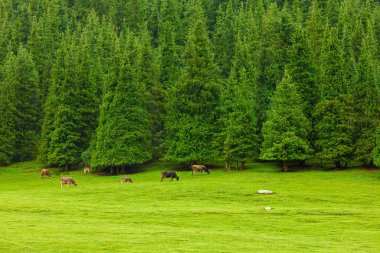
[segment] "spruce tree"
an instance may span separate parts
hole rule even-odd
[[[104,40],[102,36],[102,28],[99,20],[94,11],[93,11],[88,14],[85,26],[82,31],[78,46],[78,59],[77,76],[80,89],[77,99],[81,101],[81,105],[78,109],[81,119],[78,131],[81,133],[80,148],[83,151],[81,155],[82,163],[86,165],[89,165],[91,158],[90,144],[91,140],[95,138],[95,131],[97,126],[97,122],[99,114],[99,108],[102,86],[104,80],[105,66],[102,65],[106,62],[104,55]]]
[[[160,54],[160,81],[163,85],[163,88],[166,90],[174,85],[174,83],[179,79],[181,63],[180,59],[181,55],[180,54],[183,47],[183,34],[182,23],[180,19],[181,13],[180,3],[178,1],[170,0],[160,0],[160,9],[158,19],[158,36],[157,41]]]
[[[306,30],[309,43],[310,41],[311,55],[311,60],[312,68],[318,73],[320,70],[321,63],[320,62],[323,40],[323,29],[324,31],[323,22],[323,17],[321,13],[321,10],[318,4],[317,0],[313,0],[309,12],[309,16],[306,22]],[[319,83],[319,76],[317,73],[314,78],[316,83]]]
[[[15,126],[16,136],[16,140],[14,148],[15,149],[13,161],[23,161],[35,158],[37,151],[37,144],[39,137],[41,118],[41,103],[40,90],[38,86],[38,74],[31,56],[23,46],[20,46],[17,53],[16,68],[12,70],[13,72],[13,77],[16,78],[14,85],[15,92],[16,98],[15,96],[16,122]]]
[[[151,143],[149,117],[145,102],[146,96],[146,89],[145,84],[141,83],[141,76],[140,66],[141,54],[138,45],[138,41],[132,33],[127,31],[122,33],[121,41],[117,41],[115,45],[113,54],[114,64],[110,66],[112,74],[104,90],[100,111],[99,124],[97,130],[96,147],[92,156],[91,166],[99,169],[106,168],[123,167],[129,165],[142,163],[151,159]]]
[[[216,25],[215,33],[213,35],[213,44],[215,56],[215,62],[218,66],[221,72],[222,77],[228,78],[232,65],[232,61],[234,54],[235,50],[236,38],[236,33],[235,29],[236,25],[235,21],[236,15],[233,9],[232,1],[230,0],[226,6],[225,10],[220,9],[219,13],[219,17],[217,18]]]
[[[303,104],[296,87],[289,74],[285,72],[283,79],[277,86],[276,90],[272,98],[268,114],[268,119],[263,125],[262,131],[264,140],[262,144],[260,158],[264,160],[282,161],[285,173],[288,169],[289,162],[296,161],[301,161],[307,159],[310,155],[312,151],[308,140],[308,136],[311,130],[311,125],[304,112]]]
[[[58,0],[52,0],[47,3],[45,10],[42,16],[38,18],[34,17],[31,24],[31,30],[27,44],[27,48],[32,55],[34,61],[39,75],[40,86],[42,98],[45,101],[51,81],[51,70],[55,60],[55,54],[60,45],[62,31],[65,26],[63,4]]]
[[[73,36],[67,32],[57,53],[56,61],[52,70],[52,82],[44,109],[45,113],[42,134],[40,152],[40,159],[44,162],[50,165],[65,167],[66,170],[69,167],[79,165],[81,150],[80,145],[81,133],[78,131],[81,124],[80,108],[82,103],[78,98],[80,87],[78,80],[78,74],[77,69],[78,65],[77,50]]]
[[[180,79],[169,93],[170,95],[168,105],[168,118],[166,124],[166,128],[168,132],[168,150],[166,157],[173,160],[187,162],[191,162],[203,160],[211,157],[212,151],[210,146],[215,130],[216,112],[216,108],[218,104],[219,90],[216,81],[216,67],[213,61],[213,57],[206,27],[206,23],[201,1],[195,0],[188,3],[189,25],[187,40],[183,56],[184,68]]]
[[[348,95],[347,88],[344,82],[343,61],[341,44],[339,40],[336,28],[330,28],[326,25],[324,42],[321,60],[321,73],[319,86],[320,100],[315,109],[314,115],[316,122],[315,130],[316,134],[315,144],[318,158],[326,159],[334,162],[336,167],[339,168],[342,161],[346,162],[352,157],[353,123],[353,104],[351,96]]]
[[[164,119],[165,115],[164,108],[164,99],[165,91],[163,85],[159,80],[160,76],[159,59],[157,55],[157,51],[154,50],[151,44],[151,38],[146,28],[141,33],[139,41],[140,47],[141,59],[139,68],[140,72],[140,83],[146,87],[147,95],[145,103],[149,112],[149,119],[151,126],[152,138],[151,142],[153,150],[153,155],[155,159],[163,156],[164,134]]]
[[[355,158],[362,162],[368,166],[372,165],[372,152],[376,145],[376,129],[380,123],[380,104],[379,81],[376,77],[376,58],[373,57],[376,55],[376,42],[374,39],[372,28],[372,24],[368,21],[367,28],[367,33],[362,41],[361,52],[358,64],[358,82],[354,89],[355,124],[356,129],[355,140]]]
[[[311,119],[312,112],[316,103],[318,98],[317,89],[315,81],[315,77],[316,73],[314,66],[312,62],[312,51],[309,39],[307,35],[305,30],[298,25],[295,32],[293,35],[292,41],[292,45],[288,49],[288,53],[289,61],[287,65],[288,72],[292,79],[301,98],[304,104],[304,111],[307,117]]]
[[[38,86],[38,75],[36,71],[34,63],[30,55],[23,46],[20,46],[16,55],[10,52],[5,63],[3,73],[4,77],[1,83],[2,96],[1,103],[1,112],[2,117],[0,125],[2,129],[1,134],[1,138],[4,144],[4,149],[0,151],[1,156],[0,163],[8,163],[12,161],[23,161],[34,158],[37,152],[37,144],[39,136],[40,126],[40,115],[41,107],[40,92]]]
[[[17,67],[16,57],[11,50],[7,56],[3,68],[3,79],[0,83],[0,140],[2,144],[0,147],[0,164],[2,165],[7,164],[13,161],[14,153],[15,152],[14,147],[16,139],[15,123],[16,119],[16,110],[15,101],[16,93],[14,88],[14,84],[15,80],[14,71]]]
[[[266,112],[268,108],[270,95],[274,92],[276,85],[282,78],[284,66],[283,51],[284,48],[282,39],[281,14],[276,4],[271,4],[267,11],[257,23],[259,28],[257,47],[259,48],[255,58],[258,72],[257,79],[257,86],[255,90],[258,105],[257,112],[259,128],[261,129],[263,123],[266,119]]]
[[[217,135],[216,133],[215,143],[216,151],[218,149],[226,163],[226,167],[228,170],[233,162],[237,162],[242,169],[244,165],[247,160],[257,158],[259,149],[257,131],[258,133],[257,122],[257,117],[255,113],[255,97],[254,92],[256,72],[251,58],[249,57],[250,53],[248,39],[242,38],[238,33],[237,38],[236,50],[230,75],[225,87],[222,89],[221,96],[220,116]]]

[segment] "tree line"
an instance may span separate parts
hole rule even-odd
[[[337,168],[344,166],[350,161],[356,161],[366,166],[380,165],[380,3],[373,0],[245,0],[140,0],[76,0],[2,0],[0,6],[0,164],[37,158],[45,164],[67,168],[87,164],[97,169],[123,168],[160,158],[181,162],[191,163],[209,160],[224,160],[228,169],[232,166],[243,168],[247,160],[265,160],[282,162],[285,171],[292,162],[303,163],[309,159],[333,162]]]

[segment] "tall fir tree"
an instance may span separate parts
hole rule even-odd
[[[380,123],[380,95],[379,88],[380,86],[379,81],[376,77],[376,67],[378,63],[374,57],[377,54],[376,43],[373,32],[371,22],[368,22],[367,27],[367,33],[362,41],[361,50],[358,65],[358,81],[353,93],[355,104],[354,103],[355,113],[355,148],[355,158],[368,166],[371,166],[373,162],[372,157],[372,152],[376,145],[376,130]]]
[[[57,53],[57,58],[52,70],[52,82],[44,109],[45,113],[41,140],[40,153],[40,158],[44,163],[55,166],[60,166],[66,169],[72,166],[77,166],[80,162],[80,156],[82,151],[80,147],[81,134],[79,128],[82,119],[79,111],[81,107],[82,103],[79,99],[78,95],[80,91],[80,86],[78,80],[78,74],[77,70],[78,64],[77,49],[74,37],[78,35],[73,35],[68,31],[65,36]]]
[[[16,93],[14,87],[15,73],[13,72],[17,67],[16,57],[11,50],[6,57],[5,60],[4,66],[2,66],[4,75],[3,79],[0,83],[0,115],[1,113],[0,122],[0,140],[2,144],[0,147],[0,164],[2,165],[7,164],[13,161],[14,153],[14,146],[16,139],[15,125],[16,117],[16,109],[14,101],[15,101]]]
[[[157,52],[151,45],[151,38],[146,27],[142,32],[139,39],[141,58],[139,69],[140,71],[140,83],[145,86],[147,91],[145,103],[149,112],[149,119],[151,127],[151,141],[153,152],[153,157],[156,159],[163,156],[164,148],[163,150],[164,142],[164,122],[165,114],[164,107],[165,91],[163,85],[159,80],[160,76],[159,60]]]
[[[7,163],[11,161],[23,161],[31,159],[35,157],[37,153],[37,145],[39,137],[40,125],[40,118],[41,104],[40,91],[38,85],[38,75],[36,71],[34,63],[31,56],[23,46],[20,46],[16,56],[11,51],[4,66],[4,78],[1,84],[2,94],[2,99],[1,106],[3,116],[0,124],[2,129],[1,134],[2,140],[6,149],[0,151],[0,163]]]
[[[158,19],[158,35],[157,42],[160,55],[160,81],[164,86],[162,87],[166,90],[173,86],[178,79],[180,74],[181,61],[181,57],[180,53],[183,48],[183,31],[181,18],[181,7],[180,2],[172,0],[160,0],[160,7]]]
[[[38,71],[42,98],[44,100],[46,99],[50,83],[51,83],[51,71],[55,58],[54,56],[60,45],[61,35],[66,25],[66,17],[64,5],[61,1],[54,0],[48,2],[44,12],[40,18],[34,17],[31,26],[31,30],[27,44],[27,48],[31,53],[36,64],[36,67]]]
[[[211,157],[212,151],[210,145],[215,131],[216,109],[219,101],[219,89],[217,83],[217,72],[216,67],[213,61],[213,57],[206,27],[206,22],[201,1],[195,0],[188,3],[189,25],[186,45],[183,56],[184,68],[180,79],[171,91],[168,104],[168,118],[166,124],[166,128],[168,132],[168,150],[166,157],[173,160],[187,162],[191,162],[200,161]]]
[[[346,162],[352,157],[353,123],[353,108],[352,98],[348,95],[346,86],[344,82],[343,61],[341,44],[338,38],[337,29],[328,27],[326,23],[323,50],[322,49],[320,80],[319,86],[320,100],[316,106],[314,115],[316,122],[315,128],[316,132],[316,137],[315,144],[318,158],[326,159],[334,162],[336,167],[339,168],[342,161]]]
[[[306,30],[309,43],[310,41],[311,55],[311,61],[312,67],[317,73],[321,71],[320,70],[321,63],[320,62],[322,49],[323,39],[323,29],[324,31],[323,22],[323,15],[321,14],[321,10],[318,4],[317,0],[313,0],[309,12],[309,16],[306,22]],[[317,74],[314,76],[316,84],[320,82],[319,75]]]
[[[16,133],[16,137],[14,157],[14,161],[23,161],[35,158],[37,154],[37,146],[41,125],[41,104],[40,90],[38,86],[38,74],[36,70],[35,65],[29,52],[22,46],[20,46],[17,53],[17,65],[12,75],[16,78],[14,85],[14,87],[16,94],[15,102],[16,114],[16,122],[15,127]]]
[[[254,92],[256,72],[252,60],[249,56],[250,52],[248,38],[241,38],[239,33],[237,36],[236,51],[233,62],[233,66],[226,86],[222,91],[221,96],[221,110],[220,123],[216,141],[221,142],[216,145],[224,148],[221,150],[226,164],[226,168],[230,169],[231,163],[236,162],[240,168],[244,168],[245,162],[249,159],[253,159],[257,158],[259,149],[257,119],[255,107],[255,97]]]
[[[151,152],[149,116],[146,106],[146,89],[145,84],[141,83],[141,74],[140,65],[141,55],[138,44],[138,41],[132,32],[127,31],[122,33],[120,40],[116,42],[113,54],[114,63],[111,67],[112,77],[106,85],[103,94],[96,140],[96,147],[92,156],[91,165],[97,169],[112,168],[119,168],[134,164],[139,164],[150,160],[152,156]]]
[[[258,85],[255,91],[258,103],[257,112],[259,128],[261,129],[263,123],[266,119],[266,113],[269,103],[269,99],[274,91],[276,86],[276,83],[280,81],[283,74],[284,63],[283,54],[283,48],[281,20],[281,14],[276,4],[271,4],[268,8],[266,12],[258,22],[260,31],[258,36],[259,40],[257,45],[259,49],[256,56],[256,64],[258,71],[257,81]]]
[[[288,53],[289,61],[288,59],[287,69],[296,87],[297,91],[301,98],[304,104],[304,111],[307,117],[311,119],[312,112],[314,107],[318,100],[318,93],[315,80],[316,71],[312,62],[312,51],[309,39],[307,35],[305,30],[299,25],[298,25],[292,39],[292,45],[288,47]]]
[[[228,78],[232,65],[232,61],[234,54],[235,50],[236,38],[236,21],[235,23],[236,15],[232,5],[232,0],[227,3],[225,10],[220,8],[218,17],[216,23],[216,27],[215,31],[213,35],[213,44],[215,56],[215,62],[218,66],[221,72],[222,77]]]
[[[301,161],[309,158],[312,151],[308,140],[308,136],[311,131],[311,125],[309,120],[304,113],[303,103],[300,95],[298,94],[296,86],[291,77],[286,71],[283,78],[277,87],[273,97],[272,97],[267,121],[264,124],[262,130],[264,139],[261,150],[260,158],[264,160],[282,161],[285,173],[288,169],[289,162],[297,161]]]
[[[89,165],[91,158],[90,144],[92,139],[95,138],[95,132],[97,125],[97,121],[99,114],[99,110],[100,100],[105,71],[104,61],[106,62],[104,55],[104,43],[102,35],[102,28],[99,19],[94,11],[91,11],[87,17],[86,24],[81,32],[77,52],[78,56],[77,77],[80,88],[78,95],[78,99],[82,103],[78,110],[81,119],[78,130],[81,134],[81,137],[79,145],[82,152],[81,157],[81,162],[85,165]]]

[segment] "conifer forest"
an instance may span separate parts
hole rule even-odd
[[[0,0],[0,165],[36,159],[47,165],[66,168],[90,166],[96,170],[108,170],[136,165],[159,159],[187,163],[210,161],[222,161],[226,166],[244,168],[245,162],[254,160],[279,162],[285,171],[294,164],[303,164],[307,161],[330,162],[337,168],[342,168],[353,162],[370,167],[380,165],[380,3],[376,0],[99,0]]]

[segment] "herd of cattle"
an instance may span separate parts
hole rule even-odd
[[[163,171],[161,174],[161,182],[163,182],[166,178],[170,178],[170,181],[173,181],[174,177],[178,182],[179,178],[175,171]],[[192,168],[192,175],[194,175],[194,173],[198,171],[202,174],[205,172],[209,174],[211,170],[209,169],[204,165],[192,165],[191,170]],[[60,180],[61,190],[63,187],[63,185],[67,185],[68,188],[72,183],[72,185],[77,186],[77,184],[73,178],[69,177],[62,177]],[[51,178],[51,176],[50,172],[48,168],[45,168],[41,170],[40,178]],[[127,183],[125,182],[131,183],[133,182],[131,178],[121,178],[120,181],[122,183]],[[84,174],[88,174],[93,170],[89,167],[84,167],[83,170]]]

